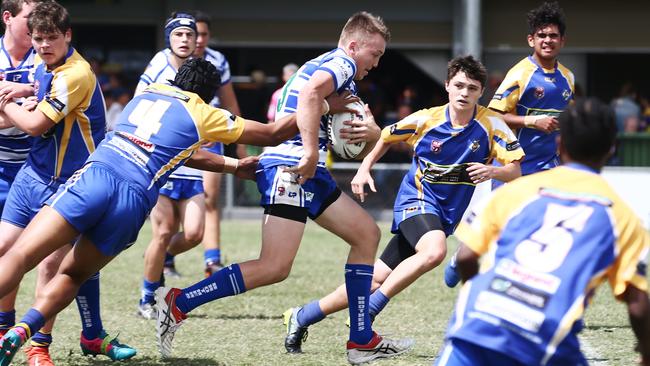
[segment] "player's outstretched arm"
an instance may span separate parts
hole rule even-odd
[[[258,160],[258,156],[251,156],[240,159],[236,159],[213,153],[205,150],[201,149],[195,153],[185,163],[186,166],[202,170],[211,171],[221,173],[230,173],[240,178],[254,180],[255,178],[255,169],[257,168]]]
[[[650,366],[650,301],[646,292],[641,290],[630,284],[629,284],[623,296],[624,301],[627,303],[629,316],[631,325],[638,342],[637,350],[641,353],[641,365]]]
[[[479,269],[479,255],[473,251],[463,243],[461,243],[457,252],[456,260],[457,270],[463,283],[470,279],[478,273]]]
[[[246,144],[260,146],[274,146],[279,144],[298,134],[297,119],[297,115],[293,113],[282,118],[273,123],[266,124],[251,120],[245,120],[245,126],[244,131],[240,137],[236,142],[239,144]],[[346,104],[355,99],[347,94],[337,95],[335,93],[327,98],[328,103],[322,103],[320,111],[321,115],[327,113],[337,113],[345,111],[355,111],[345,106]]]

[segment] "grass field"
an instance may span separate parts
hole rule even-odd
[[[143,229],[137,244],[123,253],[102,272],[102,309],[104,326],[111,333],[120,332],[120,340],[137,348],[139,353],[127,363],[134,365],[200,366],[209,365],[347,365],[344,348],[348,330],[344,324],[348,313],[342,312],[329,317],[311,329],[302,355],[285,354],[283,343],[285,332],[281,317],[283,310],[318,298],[343,282],[343,268],[348,249],[347,244],[310,222],[290,278],[284,282],[235,297],[215,301],[192,312],[187,322],[178,332],[175,341],[174,358],[163,360],[158,355],[155,340],[155,322],[143,320],[135,316],[142,274],[142,256],[150,235],[148,223]],[[457,292],[443,286],[442,266],[421,278],[412,286],[391,301],[375,323],[375,330],[396,337],[413,337],[416,341],[415,349],[401,357],[376,363],[387,365],[431,365],[442,343],[444,332]],[[614,301],[606,284],[598,294],[586,317],[583,347],[593,365],[635,365],[634,339],[624,306]],[[62,312],[54,332],[54,343],[51,350],[57,365],[104,365],[113,364],[106,358],[87,358],[82,356],[78,344],[80,325],[77,311],[74,305]],[[256,257],[259,251],[260,225],[259,221],[225,221],[222,226],[225,256],[228,262],[236,262]],[[202,251],[198,248],[177,258],[177,267],[184,276],[181,280],[168,282],[174,286],[185,286],[203,277]],[[34,276],[32,272],[23,282],[17,312],[20,317],[32,302]],[[387,224],[382,224],[384,244],[389,235]],[[15,365],[25,364],[23,352],[16,357]],[[455,247],[451,243],[448,256]]]

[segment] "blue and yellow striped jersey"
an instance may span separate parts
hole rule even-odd
[[[461,339],[502,352],[505,344],[512,357],[527,365],[562,364],[582,364],[577,334],[582,326],[581,317],[597,286],[608,279],[615,296],[619,299],[629,285],[647,292],[646,258],[650,245],[648,233],[631,210],[599,175],[582,165],[570,164],[519,179],[495,191],[489,201],[480,205],[458,228],[455,235],[473,251],[483,256],[479,274],[466,283],[461,290],[448,333],[448,337]]]
[[[453,126],[449,118],[448,105],[418,111],[398,122],[383,129],[381,137],[385,143],[404,141],[413,148],[414,153],[411,167],[403,179],[396,198],[394,210],[399,211],[418,206],[421,200],[440,208],[440,219],[445,227],[455,228],[468,205],[475,188],[466,170],[469,162],[476,162],[486,164],[494,160],[506,164],[523,158],[524,154],[513,133],[503,120],[499,114],[481,106],[477,106],[472,120],[465,126]]]
[[[528,56],[511,68],[489,104],[489,108],[505,113],[510,113],[522,116],[533,115],[542,115],[558,116],[573,99],[574,89],[574,77],[571,71],[558,62],[554,70],[547,70],[538,65],[532,57]],[[557,131],[549,134],[535,129],[523,127],[517,133],[517,137],[526,154],[526,158],[522,163],[522,175],[527,175],[541,170],[545,170],[559,165],[559,160],[556,141]]]
[[[143,92],[128,103],[118,119],[115,130],[109,134],[89,160],[101,162],[112,166],[120,161],[119,172],[125,178],[135,182],[144,189],[157,194],[172,172],[184,163],[205,142],[215,142],[232,143],[240,137],[244,129],[244,120],[227,111],[209,106],[196,94],[184,91],[173,86],[154,83],[148,86]]]
[[[25,166],[26,172],[40,179],[63,182],[81,167],[105,135],[105,106],[100,87],[90,66],[74,49],[70,47],[64,64],[52,70],[48,70],[45,64],[37,57],[34,87],[39,103],[36,108],[44,114],[56,124],[52,128],[34,139],[34,143]]]
[[[10,128],[0,129],[0,174],[13,178],[19,169],[25,162],[32,144],[32,137],[14,126]],[[4,45],[4,37],[0,37],[0,80],[22,83],[33,83],[33,74],[34,60],[37,53],[31,47],[18,65],[14,65],[9,54]]]

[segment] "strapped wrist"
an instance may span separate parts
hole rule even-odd
[[[236,171],[238,167],[239,160],[230,157],[224,156],[224,160],[223,173],[225,173],[234,174]]]

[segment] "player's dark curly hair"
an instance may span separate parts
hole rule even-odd
[[[28,17],[28,23],[27,23],[30,33],[38,32],[46,34],[50,34],[58,32],[63,33],[67,32],[71,27],[71,23],[69,14],[65,7],[53,1],[48,1],[44,2],[41,2],[36,5]]]
[[[613,111],[605,104],[596,98],[589,98],[577,101],[574,105],[570,105],[559,117],[561,141],[567,153],[573,160],[591,165],[601,166],[616,142],[617,128]]]
[[[549,25],[557,25],[559,31],[561,36],[565,36],[566,27],[565,14],[557,1],[553,2],[545,2],[537,8],[531,10],[527,13],[527,17],[529,30],[529,34],[532,35],[539,29]]]
[[[464,72],[469,78],[480,82],[482,87],[485,87],[487,79],[487,71],[483,64],[470,55],[465,56],[459,56],[451,60],[448,64],[447,84],[459,71]]]
[[[208,102],[213,98],[221,83],[221,75],[214,65],[210,62],[200,58],[192,58],[183,63],[171,84],[187,91],[195,93],[199,95],[203,101]]]

